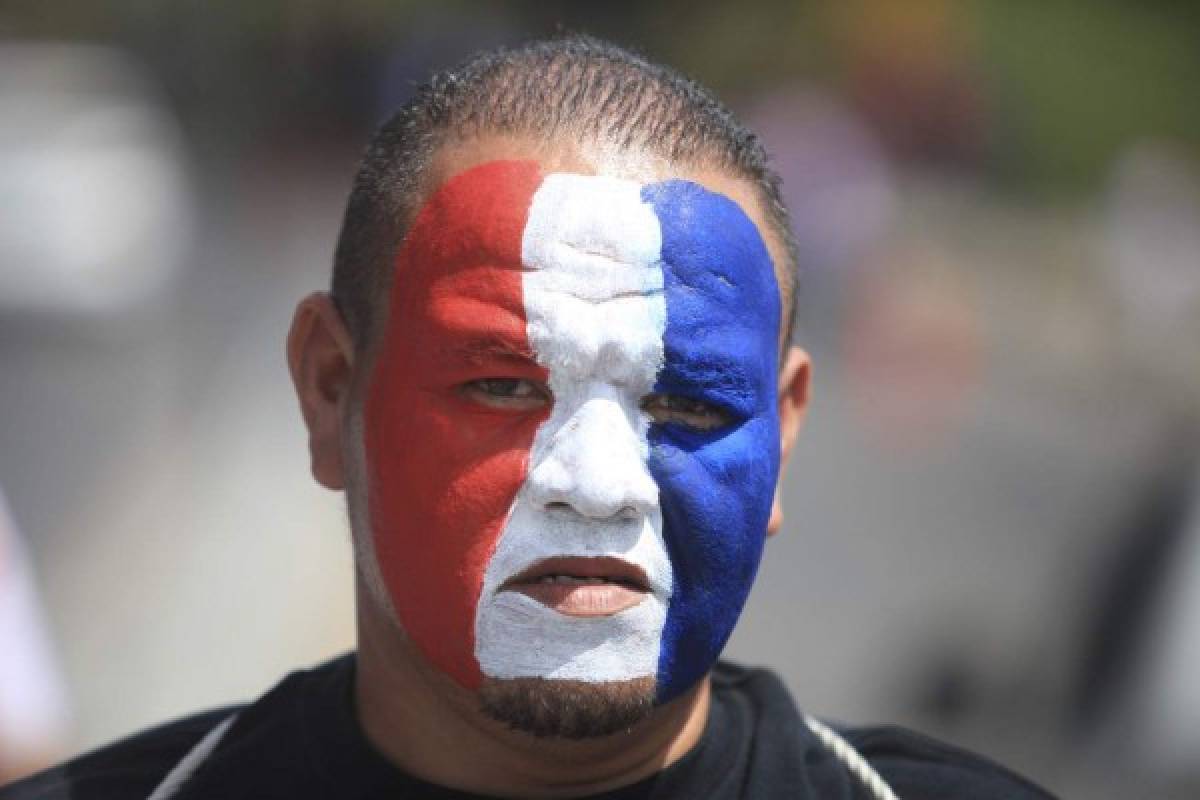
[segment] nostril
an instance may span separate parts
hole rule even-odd
[[[611,426],[586,426],[589,436],[556,436],[550,449],[531,470],[528,479],[529,499],[538,510],[556,515],[573,512],[587,518],[625,521],[638,519],[657,508],[659,488],[647,471],[635,442],[621,432],[614,432]]]

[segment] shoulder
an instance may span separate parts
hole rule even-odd
[[[118,800],[147,797],[170,769],[210,730],[231,714],[237,712],[238,706],[207,711],[176,720],[125,738],[119,741],[77,757],[60,765],[0,789],[0,800]]]
[[[945,800],[968,797],[978,800],[1046,800],[1053,796],[1014,772],[980,755],[896,725],[851,727],[833,723],[831,727],[853,747],[888,784],[898,796],[910,800]],[[760,749],[773,751],[779,759],[804,761],[807,782],[819,787],[845,786],[846,767],[809,729],[783,682],[772,671],[720,662],[712,674],[713,693],[749,707],[757,718],[756,728],[762,741]]]
[[[230,706],[196,714],[139,733],[16,783],[0,789],[0,800],[121,800],[148,797],[172,769],[194,749],[204,737],[225,720],[237,714],[236,722],[223,734],[216,748],[194,767],[198,780],[210,772],[226,778],[231,771],[249,773],[283,767],[296,761],[297,739],[303,735],[299,728],[304,712],[321,698],[346,692],[354,669],[354,654],[346,654],[316,667],[291,673],[251,704]]]
[[[949,800],[953,798],[971,797],[975,800],[1052,800],[1052,795],[1020,775],[980,755],[899,726],[890,725],[844,729],[840,730],[841,735],[856,749],[887,782],[898,795],[909,800]]]

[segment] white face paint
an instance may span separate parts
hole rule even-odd
[[[561,174],[547,176],[534,196],[523,239],[524,293],[528,338],[540,364],[547,369],[555,406],[534,437],[529,470],[485,573],[476,613],[476,655],[483,674],[496,678],[534,677],[601,682],[656,675],[663,627],[672,588],[671,570],[663,539],[658,488],[646,467],[648,418],[639,403],[652,390],[663,359],[662,337],[666,323],[659,224],[650,206],[642,201],[640,184],[615,178]],[[519,592],[497,591],[505,582],[541,560],[557,557],[613,557],[641,567],[652,591],[636,606],[607,617],[569,617]]]

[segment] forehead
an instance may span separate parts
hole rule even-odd
[[[423,174],[416,210],[429,201],[448,180],[477,166],[494,161],[530,161],[538,164],[543,174],[564,173],[613,177],[646,184],[675,180],[691,181],[732,200],[752,222],[763,240],[775,269],[777,281],[781,286],[787,283],[782,277],[790,260],[785,247],[770,225],[759,193],[754,183],[704,163],[677,163],[648,152],[606,146],[602,143],[542,142],[518,135],[486,134],[461,141],[453,140],[439,146]]]
[[[486,303],[490,294],[488,275],[497,278],[497,271],[522,273],[527,302],[532,292],[559,297],[554,305],[577,317],[574,326],[603,327],[618,307],[663,294],[666,285],[676,286],[672,306],[692,322],[698,334],[714,329],[760,333],[771,322],[770,333],[777,331],[779,301],[772,259],[757,224],[735,200],[694,181],[676,178],[645,183],[609,174],[546,173],[544,160],[497,160],[474,165],[447,179],[435,190],[418,213],[402,248],[404,269],[396,281],[407,312],[449,294],[467,294]],[[515,296],[510,304],[519,313],[520,301]]]

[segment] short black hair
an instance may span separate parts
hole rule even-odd
[[[677,164],[717,168],[754,186],[773,232],[784,246],[787,264],[775,265],[784,301],[785,342],[790,338],[795,307],[797,257],[780,181],[762,144],[709,90],[674,69],[650,61],[629,50],[592,36],[573,34],[480,53],[454,68],[437,73],[372,136],[351,190],[335,255],[331,292],[359,351],[366,350],[377,334],[391,278],[394,254],[417,210],[424,174],[440,145],[488,134],[509,134],[553,141],[564,137],[650,153]]]

